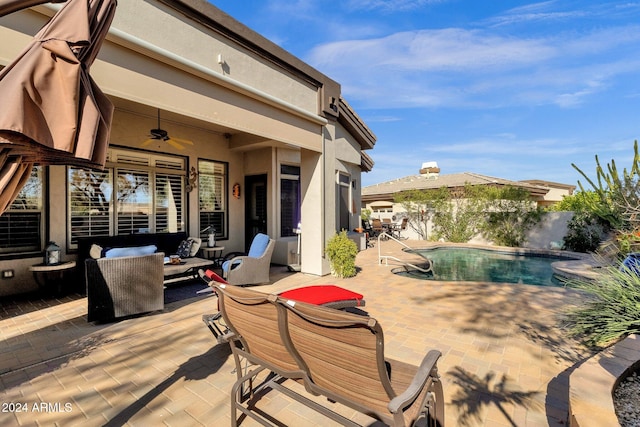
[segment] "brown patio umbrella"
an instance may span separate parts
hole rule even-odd
[[[111,24],[116,9],[116,0],[69,0],[39,32],[15,61],[0,71],[0,180],[0,214],[11,203],[30,174],[32,164],[65,164],[90,167],[103,167],[106,155],[113,112],[113,105],[97,86],[89,74],[89,68],[94,61]],[[47,2],[34,0],[0,0],[0,16],[17,10]]]

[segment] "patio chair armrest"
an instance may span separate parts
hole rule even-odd
[[[230,252],[225,255],[220,262],[223,263],[227,261],[229,261],[237,257],[244,256],[248,255],[246,254],[248,253],[240,252]]]
[[[231,341],[238,340],[238,338],[236,334],[230,331],[218,337],[217,341],[221,344],[226,343],[230,343]]]
[[[241,271],[244,271],[248,269],[255,268],[265,263],[263,256],[259,258],[247,256],[238,256],[229,260],[228,268],[236,274]]]
[[[437,376],[437,361],[441,356],[441,352],[437,350],[430,350],[423,359],[422,362],[411,383],[404,392],[391,400],[388,405],[390,412],[395,414],[411,404],[419,395],[430,376]]]

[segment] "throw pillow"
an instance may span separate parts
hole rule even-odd
[[[100,246],[96,244],[92,244],[91,248],[90,249],[89,254],[92,259],[98,259],[102,257],[102,252],[103,248]]]
[[[192,243],[193,242],[188,239],[187,240],[183,240],[180,244],[176,252],[176,256],[177,255],[181,258],[187,258],[189,257],[191,252]]]
[[[192,241],[192,244],[190,252],[190,257],[195,257],[197,254],[201,246],[201,238],[189,237],[189,239],[187,239]]]

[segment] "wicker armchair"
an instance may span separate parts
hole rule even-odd
[[[264,234],[258,233],[253,240],[247,256],[237,256],[223,263],[222,268],[223,276],[229,284],[236,285],[261,284],[269,282],[270,264],[275,245],[275,241]]]
[[[152,311],[164,309],[163,261],[164,253],[155,253],[149,255],[112,258],[89,259],[85,260],[85,268],[88,303],[88,321],[107,321],[119,318]]]

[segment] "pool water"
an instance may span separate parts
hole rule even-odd
[[[433,264],[432,273],[424,273],[414,270],[397,269],[393,271],[398,274],[416,278],[447,281],[476,281],[502,283],[524,284],[542,286],[562,286],[561,282],[553,273],[551,263],[566,258],[543,256],[532,254],[523,255],[487,249],[467,248],[450,248],[421,249],[413,251],[431,260]]]

